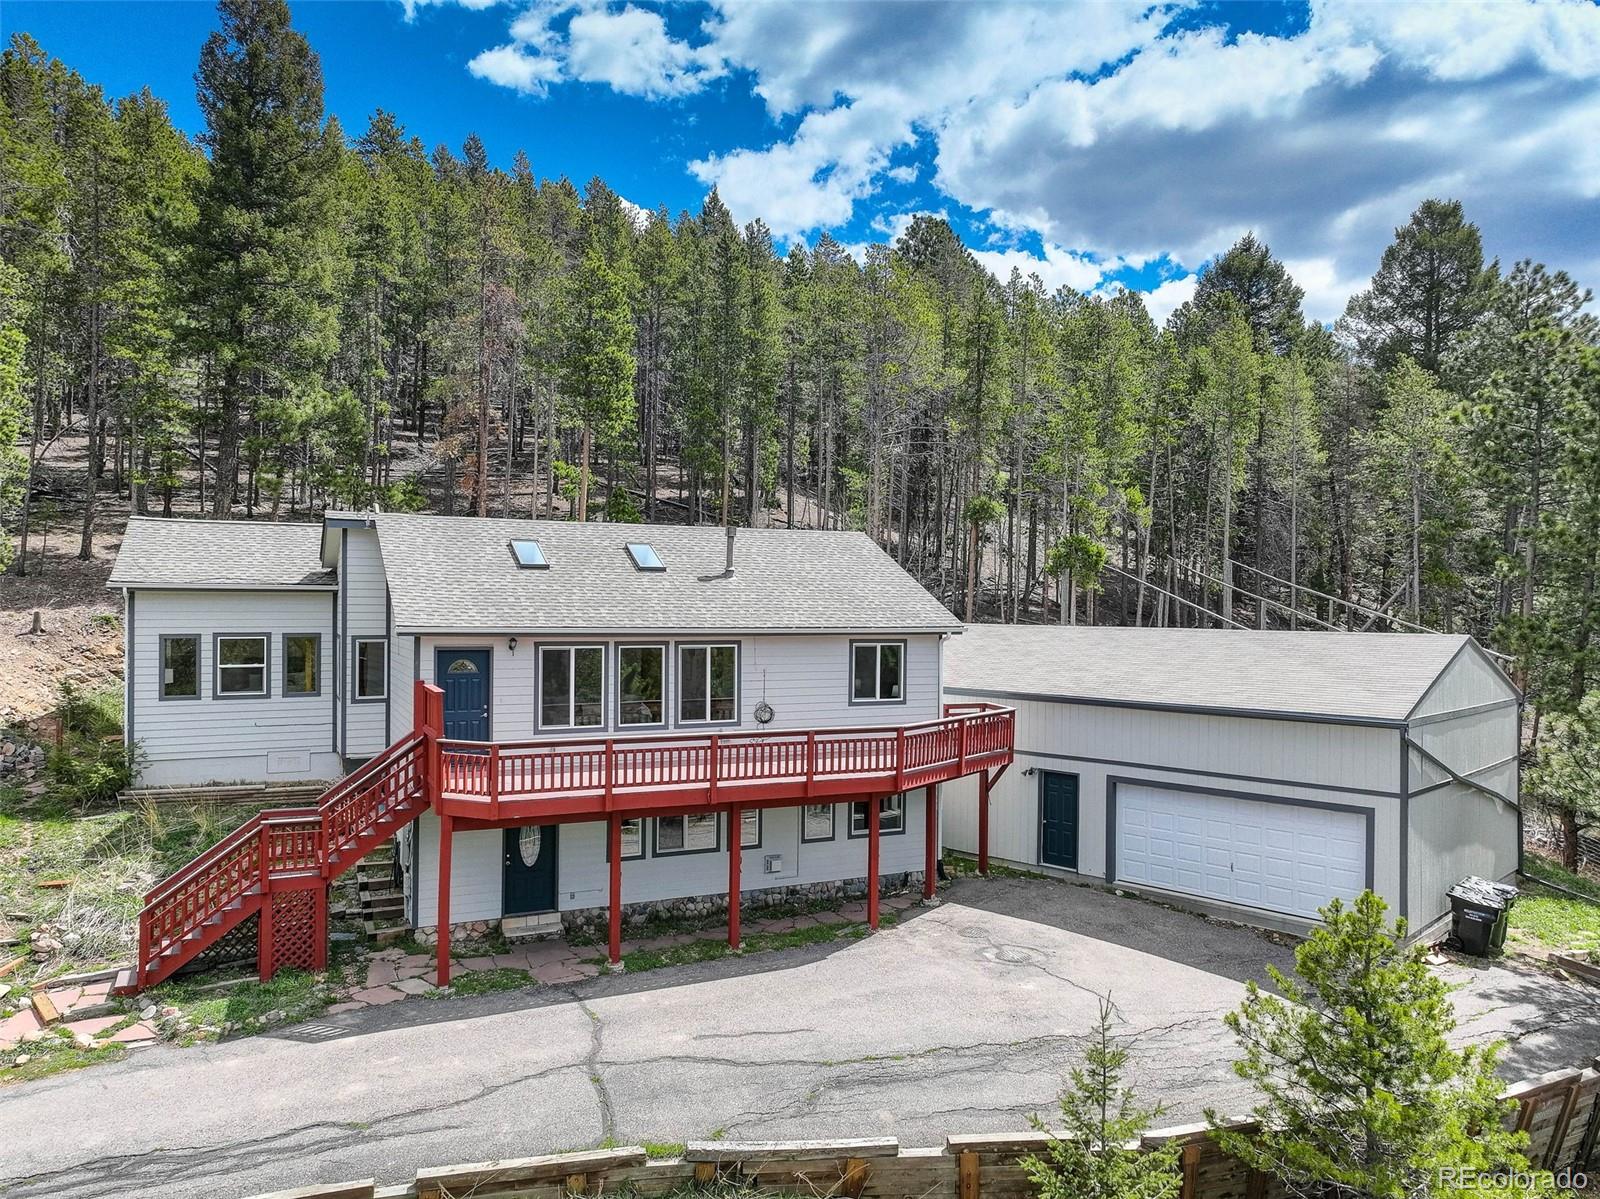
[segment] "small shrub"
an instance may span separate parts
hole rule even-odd
[[[79,739],[71,739],[51,752],[47,760],[47,772],[59,799],[79,807],[88,807],[112,802],[120,792],[130,785],[136,773],[136,749],[119,744],[89,742]]]
[[[69,738],[75,736],[96,741],[122,734],[122,695],[120,689],[114,686],[87,691],[68,680],[59,685],[57,711],[62,723],[63,732]]]

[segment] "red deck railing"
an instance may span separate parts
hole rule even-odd
[[[139,921],[139,958],[133,981],[136,986],[151,985],[194,954],[182,952],[186,942],[198,953],[232,917],[247,915],[273,888],[274,880],[336,877],[372,845],[426,806],[426,735],[415,731],[327,790],[315,806],[264,810],[248,819],[226,837],[147,893]]]
[[[954,778],[1011,757],[1014,710],[990,704],[947,705],[945,717],[901,727],[880,726],[818,730],[661,735],[504,743],[440,740],[440,803],[453,815],[493,820],[559,808],[562,814],[680,803],[710,803],[785,797],[800,799],[875,790],[900,791]]]

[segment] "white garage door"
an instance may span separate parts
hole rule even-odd
[[[1119,880],[1312,919],[1332,897],[1353,898],[1366,886],[1367,819],[1359,813],[1122,783],[1116,790],[1116,873]]]

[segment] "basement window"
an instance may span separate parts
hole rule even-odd
[[[656,552],[650,544],[634,542],[626,544],[626,549],[636,569],[642,572],[664,572],[666,567]]]
[[[905,798],[903,793],[880,798],[879,817],[880,835],[893,835],[905,832]],[[869,814],[866,802],[857,801],[850,805],[850,825],[848,834],[850,838],[865,837],[869,835]]]
[[[548,569],[548,564],[541,546],[536,540],[511,540],[508,545],[519,569]]]

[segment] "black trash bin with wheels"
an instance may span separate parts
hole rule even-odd
[[[1506,932],[1507,915],[1519,892],[1515,887],[1468,875],[1448,891],[1452,909],[1452,940],[1462,951],[1475,956],[1483,956],[1503,949]]]

